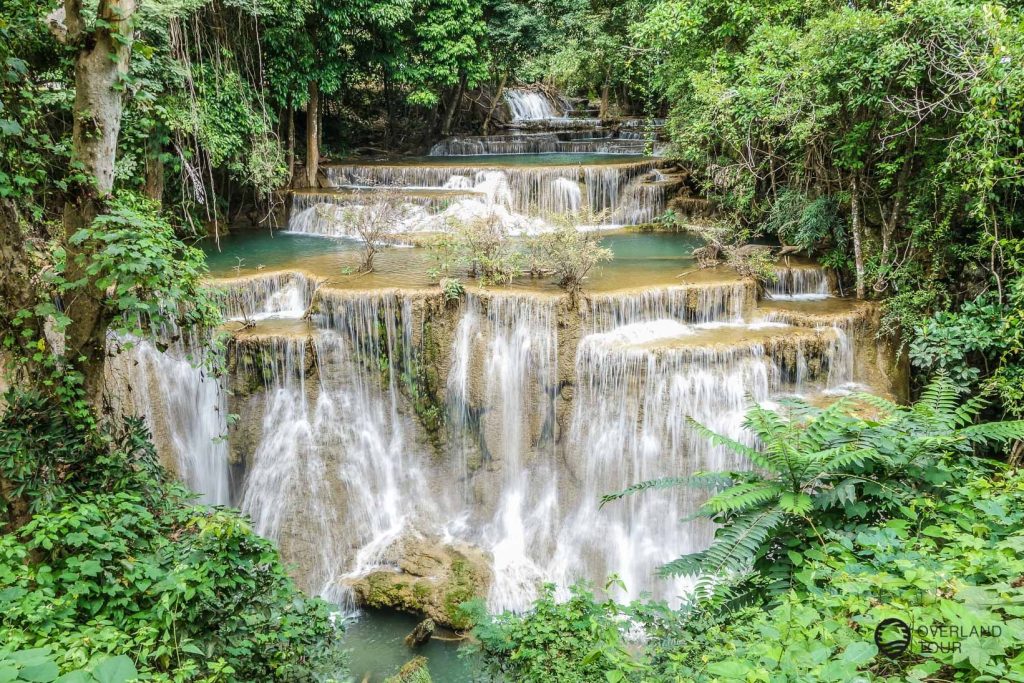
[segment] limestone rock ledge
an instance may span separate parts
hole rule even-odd
[[[359,603],[367,607],[395,609],[425,615],[439,625],[456,630],[465,630],[473,625],[460,612],[459,605],[474,598],[486,598],[492,579],[489,557],[482,551],[466,544],[447,544],[435,537],[404,538],[396,548],[398,556],[397,568],[376,570],[350,581],[350,585]]]

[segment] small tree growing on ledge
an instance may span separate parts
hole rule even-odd
[[[324,212],[320,215],[340,228],[338,232],[360,240],[363,244],[363,255],[358,271],[362,273],[368,273],[374,271],[374,258],[383,247],[393,243],[396,235],[401,231],[403,222],[407,217],[408,213],[406,205],[399,197],[382,192],[366,192],[353,195],[351,203],[338,212]]]
[[[594,232],[579,229],[581,226],[599,223],[600,216],[584,216],[580,214],[571,214],[554,218],[555,226],[554,230],[536,237],[532,246],[535,256],[534,261],[546,272],[553,275],[558,285],[568,293],[574,302],[582,289],[583,283],[595,266],[603,262],[611,260],[613,254],[610,249],[600,246],[600,237]]]

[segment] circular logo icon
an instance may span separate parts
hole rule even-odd
[[[891,659],[897,659],[906,652],[910,645],[911,639],[911,629],[905,622],[896,618],[886,618],[877,625],[874,634],[874,640],[879,651]]]

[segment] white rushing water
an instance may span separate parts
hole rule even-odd
[[[303,584],[330,599],[351,606],[347,581],[374,569],[397,566],[396,549],[409,534],[424,534],[472,544],[491,554],[493,575],[488,601],[491,609],[525,609],[545,580],[565,588],[581,577],[602,585],[614,573],[625,583],[624,600],[646,592],[674,603],[687,589],[686,582],[655,579],[655,568],[683,553],[706,547],[714,530],[706,524],[676,522],[695,512],[705,494],[682,489],[653,492],[598,508],[599,497],[645,479],[746,466],[726,450],[712,446],[686,423],[687,416],[747,444],[753,441],[740,425],[751,400],[764,403],[781,394],[816,390],[847,391],[854,377],[852,339],[843,327],[793,327],[786,316],[745,322],[754,289],[745,283],[687,286],[587,297],[580,316],[579,341],[564,355],[558,298],[518,294],[466,295],[453,325],[444,380],[448,436],[435,454],[414,416],[401,379],[418,361],[419,335],[427,321],[408,295],[326,291],[310,335],[257,338],[236,344],[233,386],[251,387],[236,399],[260,416],[242,452],[246,471],[233,497],[263,535],[279,541],[286,558],[302,567]],[[203,380],[154,349],[142,353],[138,370],[166,394],[137,398],[169,407],[168,431],[182,454],[203,458],[181,469],[191,485],[221,501],[227,500],[226,446],[206,436],[223,433],[224,398],[215,381]],[[260,308],[283,297],[295,280],[254,278],[235,288],[236,299]]]
[[[118,391],[120,395],[130,394],[130,406],[123,406],[143,418],[158,444],[169,450],[175,470],[186,484],[199,495],[200,503],[225,506],[231,502],[230,494],[227,434],[227,398],[222,382],[208,372],[201,362],[202,344],[195,339],[172,343],[166,351],[160,351],[152,341],[122,340],[111,339],[110,346],[114,352],[108,364],[108,385],[122,380],[127,388]]]
[[[556,104],[550,96],[543,92],[535,90],[517,89],[506,89],[503,94],[514,121],[533,121],[558,118],[564,115],[565,111],[564,105]]]
[[[308,338],[285,339],[278,348],[264,349],[270,373],[262,430],[245,477],[239,506],[252,517],[258,533],[280,541],[287,556],[302,562],[309,589],[344,605],[350,598],[345,579],[394,562],[389,552],[424,508],[448,510],[427,487],[426,454],[412,445],[417,441],[415,424],[400,409],[401,399],[395,370],[382,382],[377,358],[396,358],[409,343],[402,325],[401,304],[391,295],[328,300],[322,322],[326,328]]]
[[[544,219],[553,215],[586,210],[600,216],[600,224],[606,227],[640,224],[655,220],[664,212],[667,199],[665,186],[654,181],[659,161],[647,160],[620,164],[488,167],[420,164],[412,165],[352,164],[324,167],[331,184],[352,193],[356,198],[336,193],[298,193],[294,194],[289,231],[348,237],[344,208],[358,201],[367,201],[367,193],[380,190],[405,191],[402,230],[408,232],[434,232],[442,230],[452,220],[467,220],[484,215],[496,215],[513,234],[542,232],[551,228]]]

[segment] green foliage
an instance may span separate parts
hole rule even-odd
[[[1004,304],[991,292],[963,304],[958,312],[941,311],[926,319],[916,328],[909,349],[910,360],[914,366],[927,373],[943,372],[966,386],[973,386],[982,379],[994,386],[1004,409],[1015,416],[1024,415],[1024,409],[1018,380],[1024,366],[1024,279],[1019,279],[1012,283]]]
[[[107,305],[118,322],[114,328],[141,335],[143,326],[155,329],[168,324],[209,328],[219,323],[220,315],[213,298],[201,281],[206,271],[205,258],[200,250],[185,245],[176,237],[174,229],[154,201],[125,192],[114,199],[105,213],[97,217],[92,225],[70,236],[69,242],[77,247],[79,264],[91,281],[60,281],[59,290],[66,295],[81,287],[94,286],[108,295]]]
[[[453,255],[455,264],[465,268],[469,277],[478,279],[482,286],[507,284],[522,274],[523,255],[512,240],[500,216],[492,213],[487,215],[453,222],[446,237],[431,243],[436,258],[446,269],[451,266]]]
[[[593,231],[587,230],[585,226],[597,222],[597,216],[569,215],[554,218],[554,229],[549,232],[543,233],[534,238],[531,247],[534,254],[534,262],[542,271],[552,273],[557,285],[574,297],[580,293],[584,282],[592,270],[601,263],[611,260],[613,254],[609,248],[600,246],[600,237]]]
[[[830,197],[820,197],[812,199],[791,190],[785,190],[775,199],[768,214],[764,227],[767,233],[777,235],[784,244],[796,245],[808,253],[825,251],[829,248],[843,250],[848,247],[845,223],[835,199]]]
[[[386,679],[384,683],[432,683],[432,678],[429,673],[427,666],[427,660],[423,657],[416,657],[401,667],[399,671],[393,676]]]
[[[547,584],[527,615],[506,614],[491,618],[484,610],[474,615],[478,625],[473,631],[492,674],[524,683],[547,683],[554,680],[563,683],[617,682],[625,680],[627,673],[638,669],[640,665],[627,650],[622,629],[626,626],[620,618],[620,607],[612,602],[596,602],[592,592],[584,585],[572,586],[567,601],[556,600],[554,586]]]
[[[4,522],[9,531],[0,540],[0,640],[15,650],[47,648],[47,654],[33,649],[51,673],[64,672],[63,681],[116,681],[136,678],[159,681],[323,680],[340,674],[339,634],[325,602],[302,598],[286,574],[272,545],[254,535],[247,522],[228,510],[191,506],[189,493],[168,479],[140,422],[129,420],[123,432],[103,432],[47,398],[9,391],[0,424],[0,478],[4,493]]]
[[[14,650],[0,648],[0,675],[8,682],[22,681],[38,683],[127,683],[138,679],[139,673],[131,659],[124,655],[97,659],[88,669],[76,669],[62,675],[53,653],[48,647]]]
[[[661,672],[657,680],[692,681],[808,680],[827,681],[1019,680],[1024,661],[1019,583],[1024,570],[1021,552],[1021,503],[1024,498],[1024,478],[1019,474],[1006,475],[982,466],[937,486],[929,495],[918,494],[894,516],[848,534],[830,533],[826,542],[792,551],[798,563],[792,588],[767,611],[759,607],[743,609],[711,625],[690,622],[691,628],[662,630],[652,643],[649,652]],[[904,620],[913,630],[910,652],[896,661],[878,654],[872,638],[877,624],[889,616]]]

